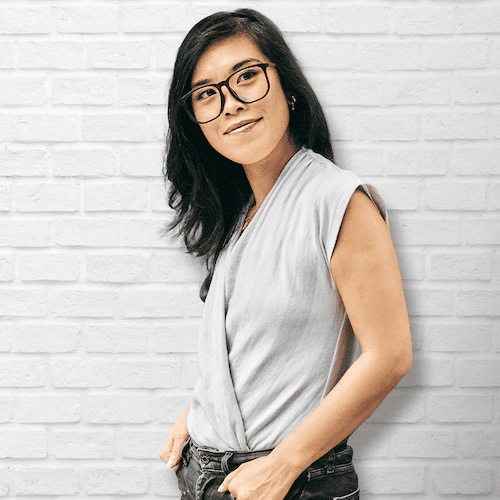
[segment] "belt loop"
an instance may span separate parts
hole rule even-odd
[[[229,472],[228,461],[233,455],[233,453],[231,452],[226,452],[222,458],[221,461],[222,470],[227,474]]]
[[[333,473],[335,470],[335,461],[336,455],[334,450],[333,448],[327,452],[327,458],[328,458],[326,467],[327,473]]]

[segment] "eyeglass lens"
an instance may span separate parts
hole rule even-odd
[[[242,102],[252,102],[260,99],[265,96],[269,89],[268,81],[262,67],[255,66],[253,67],[245,68],[231,76],[228,82],[229,86]],[[206,122],[216,118],[221,113],[221,94],[216,86],[205,86],[194,91],[189,99],[192,112],[197,122]]]

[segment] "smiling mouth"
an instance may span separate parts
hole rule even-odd
[[[254,125],[262,120],[262,118],[257,119],[257,120],[250,122],[235,129],[234,129],[226,134],[227,135],[229,135],[235,133],[242,132],[253,127]]]

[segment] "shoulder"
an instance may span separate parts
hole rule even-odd
[[[355,173],[342,168],[329,159],[307,148],[307,157],[308,161],[307,170],[307,184],[308,188],[315,192],[315,199],[321,199],[330,200],[337,195],[352,186],[364,183],[363,179]]]

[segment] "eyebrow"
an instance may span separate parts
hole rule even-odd
[[[241,68],[241,67],[249,62],[263,62],[255,58],[248,58],[246,59],[241,61],[235,64],[232,68],[232,72],[234,72]],[[207,84],[208,84],[213,80],[207,79],[203,79],[194,83],[191,87],[191,89],[195,89],[193,88],[200,86]]]

